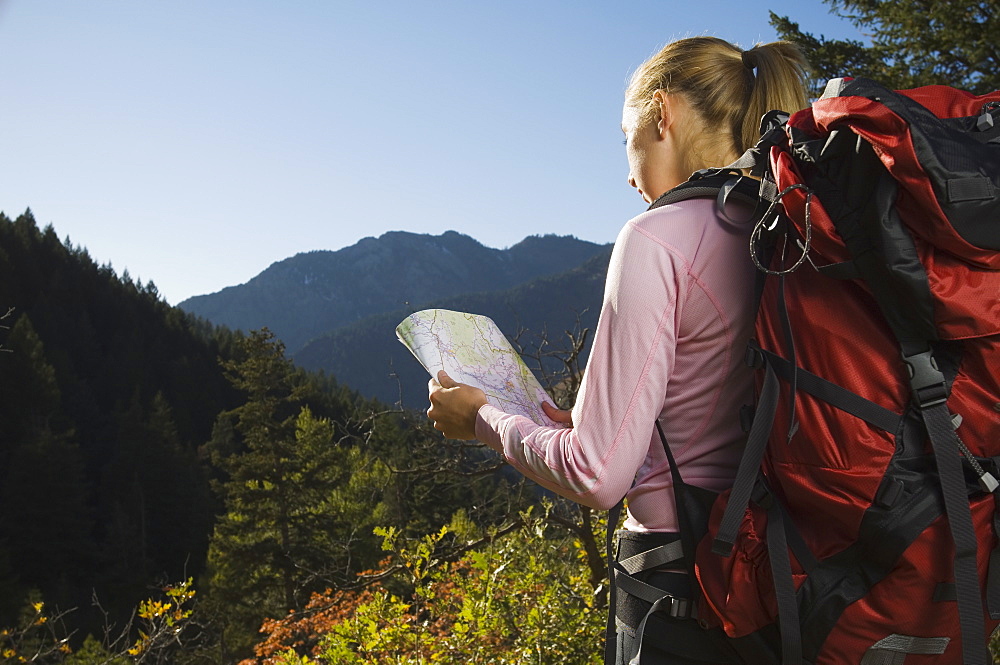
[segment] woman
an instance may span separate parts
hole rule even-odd
[[[751,372],[743,361],[745,346],[752,333],[754,268],[748,252],[749,225],[735,225],[717,212],[715,200],[693,199],[652,209],[629,221],[616,239],[592,350],[572,414],[543,405],[552,419],[574,425],[563,429],[544,427],[492,407],[479,389],[456,383],[444,373],[431,380],[429,417],[448,438],[479,439],[504,455],[513,466],[544,487],[588,506],[607,510],[627,494],[628,515],[619,536],[618,559],[679,539],[671,470],[654,424],[660,423],[685,483],[720,493],[732,484],[745,440],[738,419],[739,407],[752,401]],[[745,50],[717,38],[699,37],[672,42],[636,70],[626,91],[622,123],[626,139],[630,183],[649,204],[698,170],[730,164],[759,139],[759,120],[769,109],[795,111],[806,106],[805,62],[795,46],[781,41]],[[643,663],[736,663],[727,644],[689,618],[655,611],[638,631],[651,604],[625,594],[617,609],[617,662],[629,663],[641,646]],[[642,575],[643,579],[678,598],[693,598],[684,560]],[[734,211],[728,218],[746,218],[745,211]]]

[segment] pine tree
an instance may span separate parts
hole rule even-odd
[[[311,592],[329,585],[329,568],[338,559],[350,561],[345,535],[360,529],[363,538],[370,541],[371,527],[383,516],[379,504],[379,489],[388,474],[377,465],[368,465],[359,452],[337,442],[337,429],[329,419],[318,418],[300,402],[305,389],[285,354],[283,345],[267,330],[254,332],[244,341],[241,358],[223,364],[232,383],[246,395],[246,403],[220,416],[209,449],[226,478],[215,484],[226,510],[218,519],[209,550],[208,594],[210,607],[226,618],[226,640],[232,648],[247,647],[265,616],[279,616],[305,604]],[[366,500],[356,500],[357,482],[365,483]]]
[[[1000,88],[1000,2],[996,0],[970,0],[942,2],[930,0],[824,0],[838,16],[848,20],[870,39],[869,46],[857,40],[835,40],[805,32],[791,19],[771,14],[771,24],[781,38],[791,40],[801,45],[814,69],[816,90],[821,90],[827,79],[846,76],[871,78],[889,87],[901,89],[935,84],[955,86],[981,95]]]
[[[238,570],[251,571],[257,568],[245,589],[255,606],[263,600],[264,606],[294,608],[295,572],[287,553],[290,542],[289,519],[291,508],[287,477],[293,470],[291,464],[295,450],[294,419],[300,403],[302,388],[293,384],[293,366],[284,356],[284,345],[266,330],[252,332],[243,345],[243,358],[222,363],[233,386],[245,394],[247,402],[222,416],[233,421],[245,447],[241,452],[217,460],[229,478],[220,488],[228,512],[217,525],[213,549]]]

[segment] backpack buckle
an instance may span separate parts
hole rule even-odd
[[[753,369],[759,369],[765,366],[765,357],[762,350],[757,344],[755,340],[750,340],[746,348],[744,359],[745,365]]]
[[[675,596],[671,594],[666,594],[655,604],[651,611],[661,611],[675,619],[698,619],[697,605],[692,599]]]
[[[739,411],[740,426],[743,433],[748,435],[751,430],[756,411],[754,405],[743,405]]]
[[[671,598],[669,614],[672,618],[697,618],[696,605],[691,600],[683,598],[677,598]]]
[[[931,350],[909,356],[903,356],[903,360],[908,368],[912,393],[921,409],[944,403],[948,397],[948,388],[943,373],[939,370]]]

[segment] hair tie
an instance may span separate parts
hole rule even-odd
[[[757,56],[754,49],[742,51],[741,56],[742,61],[745,67],[752,71],[757,67]]]

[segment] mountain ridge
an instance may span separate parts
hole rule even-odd
[[[178,304],[181,309],[213,322],[233,329],[251,330],[267,326],[281,339],[292,354],[299,352],[312,340],[372,315],[468,293],[504,290],[577,267],[596,254],[610,247],[569,236],[532,235],[505,249],[490,248],[461,233],[449,230],[437,236],[392,230],[377,237],[368,237],[340,250],[312,250],[276,262],[244,284],[227,287],[215,293],[191,297]]]

